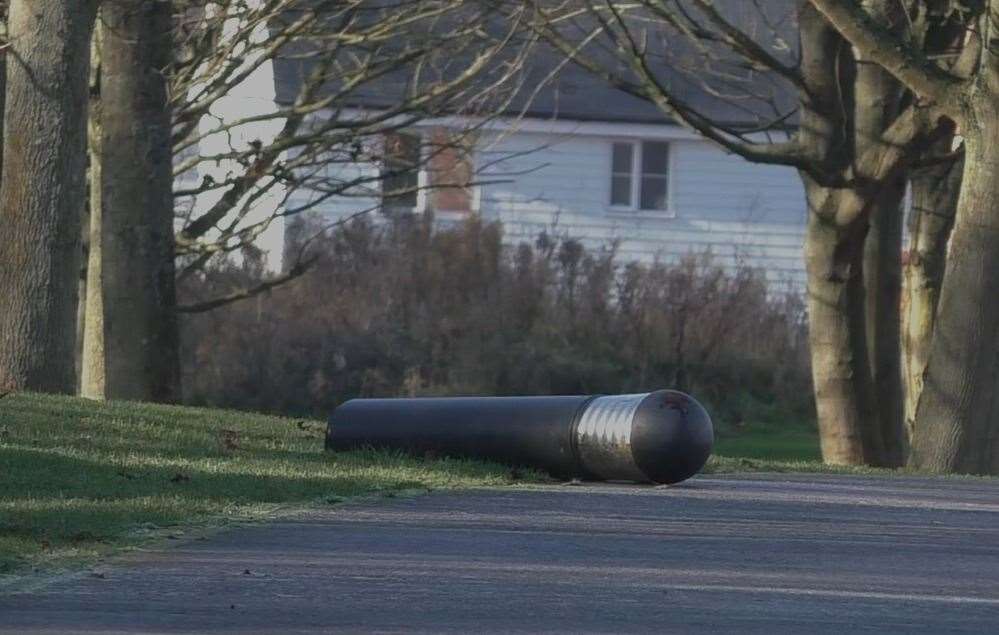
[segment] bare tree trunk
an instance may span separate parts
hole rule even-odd
[[[905,389],[904,408],[906,431],[910,441],[913,435],[917,404],[923,388],[936,316],[937,306],[944,274],[947,245],[953,225],[963,170],[963,161],[959,160],[917,171],[912,180],[912,210],[909,225],[909,245],[904,271],[902,341],[902,360]],[[950,148],[951,138],[939,149],[944,152]]]
[[[79,267],[80,217],[84,195],[85,135],[90,37],[94,22],[95,4],[92,0],[12,0],[7,21],[10,40],[6,54],[7,86],[3,129],[4,155],[0,204],[0,287],[6,294],[0,309],[0,382],[12,388],[72,393],[76,385],[75,363],[77,302]]]
[[[6,53],[5,49],[0,49],[0,176],[2,176],[3,158],[3,150],[4,142],[2,124],[5,110],[7,70],[6,69]],[[8,6],[6,2],[0,1],[0,45],[6,45],[8,40],[7,15]],[[0,388],[3,388],[4,376],[4,372],[0,368]]]
[[[864,328],[862,262],[864,233],[857,228],[844,227],[838,220],[840,207],[844,204],[844,193],[818,183],[806,171],[801,171],[808,207],[805,257],[808,282],[808,328],[814,391],[823,461],[832,464],[860,465],[866,462],[871,453],[864,435],[864,422],[873,419],[869,396],[869,374]],[[843,38],[807,3],[802,3],[798,16],[802,42],[802,73],[809,85],[809,91],[801,94],[802,114],[798,136],[803,147],[810,155],[824,158],[823,167],[831,177],[848,168],[853,158],[853,144],[851,140],[853,108],[853,65]]]
[[[845,230],[821,214],[813,212],[809,216],[805,251],[808,287],[809,338],[813,379],[823,460],[828,464],[855,465],[880,462],[883,452],[879,430],[871,424],[876,418],[871,387],[865,325],[864,298],[865,294],[862,267],[864,234],[861,229]],[[818,199],[839,200],[840,196],[805,181],[811,205],[821,205]]]
[[[6,64],[5,50],[0,50],[0,122],[2,122],[3,118],[6,94],[6,79],[7,75]],[[7,27],[8,11],[7,1],[0,0],[0,45],[5,44],[8,40],[8,29]],[[0,174],[2,174],[3,156],[3,148],[2,125],[0,124]]]
[[[975,100],[971,114],[979,127],[977,134],[967,136],[962,186],[948,252],[924,386],[917,408],[910,463],[918,468],[939,472],[985,473],[991,468],[992,452],[993,395],[995,391],[999,332],[999,275],[999,180],[995,177],[999,162],[999,109],[986,93]]]
[[[862,425],[875,427],[883,445],[883,454],[877,464],[894,467],[904,463],[905,444],[902,410],[902,388],[900,350],[900,322],[902,207],[905,191],[905,180],[900,177],[888,177],[867,193],[872,199],[868,213],[869,225],[865,241],[863,269],[865,289],[866,333],[876,417]],[[900,82],[889,73],[858,54],[855,88],[855,153],[859,156],[872,150],[887,155],[891,150],[884,142],[884,133],[898,117],[902,109],[904,90]],[[894,0],[862,0],[863,5],[874,20],[895,32],[899,32],[909,23],[905,19],[903,6]],[[874,175],[859,173],[860,178],[869,178]]]
[[[92,246],[99,263],[101,288],[88,303],[87,321],[93,319],[93,346],[87,364],[89,381],[84,394],[90,397],[160,401],[174,401],[178,395],[179,371],[174,266],[171,124],[165,73],[171,57],[171,4],[138,0],[107,0],[102,8],[103,34],[101,48],[102,71],[99,168],[100,190],[99,250]]]
[[[80,395],[92,399],[104,399],[105,393],[104,303],[102,266],[103,262],[103,209],[102,194],[103,188],[102,163],[102,104],[101,100],[102,78],[101,52],[105,29],[99,20],[93,37],[90,111],[88,123],[89,178],[88,225],[86,229],[88,246],[85,289],[87,294],[81,299],[83,323],[80,362]]]
[[[865,243],[864,261],[866,329],[875,401],[876,418],[868,424],[878,428],[884,448],[883,460],[878,464],[889,467],[898,467],[904,464],[908,445],[903,424],[900,324],[902,233],[902,204],[905,193],[905,181],[900,179],[893,183],[886,183],[870,215],[870,225]]]
[[[856,62],[848,44],[810,4],[803,3],[798,14],[802,40],[802,71],[809,84],[809,93],[802,95],[802,119],[798,136],[808,154],[824,158],[823,169],[832,184],[841,176],[859,170],[857,185],[834,186],[821,183],[802,171],[809,211],[805,253],[808,288],[809,337],[814,388],[823,460],[831,464],[885,464],[885,446],[876,406],[867,329],[864,248],[870,215],[877,205],[882,175],[864,172],[878,166],[858,158],[882,147],[882,134],[898,114],[900,88],[888,77]]]
[[[89,265],[90,223],[89,196],[88,203],[83,211],[81,218],[81,260],[78,285],[75,349],[75,368],[76,390],[77,394],[82,394],[84,353],[86,341],[86,307],[88,276]]]

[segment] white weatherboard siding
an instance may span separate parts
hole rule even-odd
[[[663,212],[617,210],[609,205],[611,144],[628,136],[547,135],[539,133],[516,133],[502,137],[479,151],[480,162],[503,160],[487,170],[482,180],[507,182],[482,185],[481,212],[485,217],[501,220],[511,241],[531,240],[543,229],[576,238],[591,248],[619,241],[620,260],[651,262],[657,259],[666,262],[688,255],[710,251],[721,266],[734,267],[739,263],[763,269],[772,281],[790,280],[803,288],[805,279],[802,252],[806,214],[802,184],[792,169],[752,164],[699,140],[671,140],[669,211]]]
[[[547,130],[544,122],[527,122],[502,132],[494,129],[482,135],[475,152],[480,184],[475,197],[477,209],[484,218],[502,221],[508,242],[533,241],[541,231],[576,238],[589,248],[599,248],[618,241],[618,261],[669,262],[691,254],[710,252],[718,263],[731,270],[740,264],[761,268],[773,282],[789,282],[802,291],[805,280],[802,250],[806,216],[806,206],[801,182],[793,169],[752,164],[722,151],[676,127],[603,123],[596,124],[559,122]],[[611,143],[646,139],[670,141],[669,209],[665,212],[621,210],[610,206]],[[343,199],[326,202],[318,210],[330,221],[378,204],[376,199]]]

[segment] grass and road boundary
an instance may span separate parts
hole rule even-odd
[[[433,490],[511,486],[546,482],[544,474],[485,462],[447,458],[419,458],[383,452],[324,453],[323,448],[324,422],[221,410],[122,402],[100,403],[78,398],[17,393],[0,400],[0,580],[61,567],[73,567],[110,553],[240,522],[251,522],[311,506],[337,504],[356,497],[389,497]],[[816,433],[806,427],[757,427],[721,437],[706,471],[831,471],[819,463]]]
[[[305,506],[335,504],[358,496],[395,496],[427,490],[501,486],[544,479],[541,474],[483,462],[450,458],[422,459],[386,452],[324,453],[323,446],[324,425],[320,422],[229,411],[133,403],[100,403],[76,398],[20,393],[0,400],[0,576],[27,569],[72,565],[111,552],[148,543],[151,539],[181,536],[187,531],[264,518]]]

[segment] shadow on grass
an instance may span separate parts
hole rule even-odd
[[[402,455],[371,452],[346,453],[333,456],[320,453],[267,456],[193,457],[185,460],[137,453],[102,458],[65,456],[66,448],[25,448],[0,446],[0,473],[4,474],[6,492],[0,495],[0,572],[10,572],[41,554],[87,557],[138,540],[154,529],[201,522],[209,517],[235,519],[255,517],[281,503],[338,502],[347,497],[424,488],[500,484],[506,481],[508,468],[458,460],[423,461]]]

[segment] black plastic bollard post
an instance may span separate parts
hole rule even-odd
[[[607,396],[405,398],[401,399],[354,399],[339,406],[331,416],[326,439],[326,450],[345,450],[366,447],[398,449],[409,452],[476,457],[542,469],[556,476],[675,484],[696,474],[706,462],[713,444],[713,426],[705,408],[689,395],[668,389],[649,393]]]

